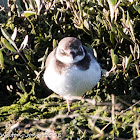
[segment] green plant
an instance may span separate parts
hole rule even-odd
[[[139,131],[140,109],[140,92],[139,88],[140,82],[139,72],[140,66],[139,46],[140,42],[139,31],[140,2],[136,0],[131,1],[91,0],[66,1],[62,0],[53,1],[41,0],[36,1],[20,0],[9,0],[6,8],[0,6],[0,56],[0,129],[0,137],[9,138],[8,135],[15,134],[17,139],[21,136],[25,139],[43,139],[45,136],[52,137],[48,134],[54,134],[54,138],[65,139],[98,139],[117,139],[121,138],[128,139],[135,139],[140,137]],[[42,76],[45,60],[48,54],[56,47],[59,40],[66,36],[74,36],[80,39],[83,44],[93,49],[94,54],[101,66],[102,70],[102,77],[98,85],[92,90],[86,93],[82,101],[78,99],[72,102],[71,106],[72,110],[70,114],[67,113],[66,105],[65,101],[58,96],[47,89],[43,83]]]

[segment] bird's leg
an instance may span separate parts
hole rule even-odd
[[[66,99],[67,102],[68,112],[70,112],[70,106],[69,101],[70,100]]]
[[[83,104],[84,100],[84,96],[85,95],[81,96],[81,101]]]

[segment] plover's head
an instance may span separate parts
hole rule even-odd
[[[58,47],[56,51],[56,58],[60,61],[66,64],[75,63],[81,60],[85,57],[85,54],[81,41],[76,38],[72,37],[66,37],[64,38],[59,42]]]

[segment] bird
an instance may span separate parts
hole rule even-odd
[[[69,101],[74,99],[74,97],[81,97],[88,91],[92,89],[96,86],[99,81],[101,77],[101,68],[99,64],[96,60],[91,49],[83,45],[82,44],[80,40],[74,37],[63,37],[65,38],[61,39],[57,46],[48,56],[45,63],[45,70],[43,76],[45,83],[49,89],[58,94],[62,97],[67,101],[68,112],[70,112],[70,108]]]

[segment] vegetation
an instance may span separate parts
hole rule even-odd
[[[137,0],[80,0],[74,1],[58,0],[52,1],[42,0],[9,0],[6,5],[3,0],[0,3],[0,54],[0,135],[1,139],[47,139],[48,136],[51,140],[60,139],[121,139],[140,139],[140,51],[140,2]],[[102,70],[102,78],[95,88],[85,94],[84,99],[77,99],[71,102],[71,112],[67,113],[66,101],[48,89],[44,84],[42,77],[46,56],[56,47],[58,42],[65,36],[73,36],[79,38],[83,44],[93,49],[94,54],[101,66]]]

